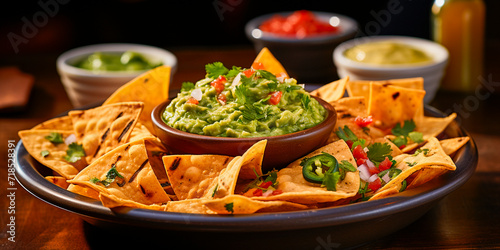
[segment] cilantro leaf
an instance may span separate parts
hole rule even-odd
[[[67,156],[66,154],[63,158],[67,161],[71,163],[77,162],[79,160],[86,155],[84,150],[81,144],[76,144],[78,143],[74,142],[68,145],[68,149],[66,152]]]
[[[372,144],[368,146],[368,150],[367,155],[370,160],[371,161],[375,163],[379,163],[383,161],[386,157],[390,157],[391,160],[392,158],[390,154],[391,154],[392,150],[389,144],[387,143],[381,143],[377,142]]]
[[[227,74],[229,70],[220,62],[213,62],[215,63],[208,64],[205,66],[206,74],[207,72],[207,77],[213,78],[215,79],[221,75],[223,75]]]
[[[422,133],[418,132],[413,131],[415,132],[410,132],[408,135],[409,138],[414,142],[419,143],[424,142],[423,135]]]
[[[114,163],[113,165],[110,169],[106,174],[106,179],[102,180],[100,180],[96,177],[92,177],[89,181],[95,184],[100,183],[107,187],[108,186],[116,180],[116,178],[120,178],[122,180],[119,184],[117,181],[117,185],[122,186],[126,183],[124,177],[117,171],[116,166]]]
[[[228,203],[224,205],[224,206],[226,210],[227,211],[232,213],[230,214],[234,213],[233,206],[234,208],[234,204],[231,202],[232,203]]]
[[[48,150],[42,150],[40,153],[43,158],[44,156],[44,158],[50,154]]]
[[[358,137],[352,132],[346,124],[342,130],[341,126],[336,133],[339,138],[344,140],[345,141],[353,141],[353,142],[358,140]]]
[[[338,171],[334,172],[333,171],[331,172],[329,171],[325,173],[323,180],[322,186],[324,186],[326,187],[328,191],[336,191],[336,184],[337,184],[339,180],[341,175],[340,174]]]
[[[306,110],[309,108],[310,98],[311,97],[307,94],[302,94],[301,99],[301,101],[303,105]]]
[[[416,126],[413,120],[405,120],[404,123],[403,127],[400,126],[402,125],[398,123],[391,131],[393,135],[407,137],[409,133],[413,131],[416,127]]]
[[[61,133],[51,132],[50,134],[44,137],[44,138],[48,140],[52,143],[56,145],[64,142],[64,141],[63,137]]]
[[[229,70],[229,71],[226,75],[226,77],[236,77],[236,75],[238,75],[241,71],[241,67],[233,66],[231,70]]]
[[[182,83],[181,92],[188,91],[189,91],[195,88],[195,84],[191,82],[184,82]]]
[[[339,162],[339,168],[344,169],[346,171],[350,172],[354,172],[358,169],[356,167],[352,165],[349,161],[346,160],[342,160],[340,164]]]

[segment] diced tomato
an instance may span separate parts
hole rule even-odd
[[[262,196],[263,194],[263,190],[261,189],[256,189],[253,193],[254,196]]]
[[[372,116],[364,117],[359,116],[355,118],[355,122],[358,126],[363,127],[365,127],[369,125],[373,122],[373,120]]]
[[[406,145],[402,144],[404,145],[399,146],[399,149],[402,149],[406,147]]]
[[[269,103],[273,105],[277,105],[280,101],[282,96],[282,92],[280,91],[275,91],[270,93],[271,96],[269,100]]]
[[[368,184],[368,188],[373,191],[374,191],[378,190],[381,186],[382,184],[380,178],[377,178],[375,181],[371,182]]]
[[[283,191],[281,190],[274,190],[272,193],[272,195],[278,195],[283,193]]]
[[[251,67],[252,69],[257,70],[264,70],[265,68],[263,64],[264,63],[258,62],[254,62]]]
[[[366,161],[366,159],[360,158],[361,159],[356,159],[356,162],[358,166],[359,166],[365,163]]]
[[[266,189],[268,188],[272,185],[272,181],[266,181],[268,182],[264,182],[259,185],[259,187],[264,188],[262,189]]]
[[[367,167],[370,173],[370,174],[374,175],[372,174],[377,174],[381,171],[373,164],[366,164]]]
[[[353,141],[349,140],[347,140],[346,143],[349,147],[350,148],[352,148],[353,144]]]
[[[255,72],[253,69],[246,69],[248,70],[244,70],[242,73],[248,78],[252,76]]]
[[[392,164],[392,163],[387,156],[379,165],[379,170],[382,171],[386,170],[391,168]]]
[[[199,101],[192,97],[186,101],[188,103],[197,105],[198,103],[199,105]]]
[[[316,18],[311,11],[303,10],[299,10],[286,17],[280,15],[276,15],[267,20],[263,22],[259,28],[264,31],[286,36],[294,36],[298,38],[303,38],[311,35],[327,33],[334,33],[338,31],[338,27],[332,26],[328,22],[324,22]]]
[[[225,95],[221,93],[221,94],[218,95],[217,99],[220,105],[221,104],[223,107],[227,102],[227,100],[226,95]]]
[[[353,150],[353,156],[357,159],[366,159],[364,160],[368,159],[367,153],[366,153],[361,145],[357,145]]]
[[[215,88],[217,92],[217,93],[221,93],[224,89],[225,88],[225,84],[227,81],[226,77],[222,75],[219,76],[219,77],[211,82],[211,86]]]

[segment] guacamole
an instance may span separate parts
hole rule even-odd
[[[326,117],[327,111],[317,100],[311,97],[295,79],[280,77],[262,69],[246,69],[234,66],[230,70],[218,61],[214,63],[206,65],[206,77],[196,83],[184,82],[181,91],[170,103],[166,108],[162,116],[166,124],[170,127],[191,133],[203,135],[225,137],[256,137],[282,135],[299,131],[312,127],[322,122]]]
[[[345,56],[350,59],[359,62],[380,65],[409,64],[426,63],[432,61],[432,58],[424,52],[412,46],[400,43],[390,42],[374,42],[357,45],[345,51]]]
[[[127,51],[123,53],[105,52],[96,52],[88,56],[74,64],[75,67],[97,72],[104,71],[139,71],[152,69],[162,65],[162,63],[152,63],[141,54],[136,52],[131,51]]]

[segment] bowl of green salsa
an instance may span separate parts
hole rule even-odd
[[[161,104],[153,110],[152,116],[156,134],[173,153],[206,154],[218,154],[236,156],[241,155],[256,142],[266,139],[267,145],[263,163],[263,169],[280,168],[324,144],[328,138],[336,123],[336,113],[333,107],[322,99],[311,96],[295,79],[279,77],[263,69],[234,67],[228,68],[219,62],[205,65],[206,77],[194,83],[184,82],[181,90],[176,97]]]
[[[72,104],[76,107],[96,103],[104,100],[119,87],[143,73],[159,66],[166,65],[172,67],[172,74],[175,72],[177,61],[176,57],[170,52],[164,49],[152,46],[136,44],[114,43],[108,44],[98,44],[81,47],[70,50],[60,55],[57,60],[57,69],[64,87]]]

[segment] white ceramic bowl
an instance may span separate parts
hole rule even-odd
[[[70,50],[60,55],[57,60],[57,69],[64,87],[70,100],[75,107],[97,103],[104,100],[108,97],[117,89],[124,84],[146,71],[120,72],[119,71],[113,72],[95,72],[72,66],[78,61],[95,52],[117,52],[134,51],[144,55],[144,57],[153,63],[162,63],[171,67],[171,75],[173,75],[177,66],[177,58],[170,52],[160,48],[146,45],[117,43],[112,43],[108,44],[98,44],[81,47]]]
[[[426,94],[423,102],[429,103],[434,97],[440,85],[441,80],[445,72],[445,68],[448,61],[448,52],[446,48],[441,45],[431,41],[419,38],[400,36],[375,36],[371,37],[363,37],[351,40],[341,44],[333,51],[333,59],[336,66],[339,77],[349,76],[350,80],[382,80],[417,77],[423,77],[424,81],[424,87]],[[344,52],[348,49],[360,44],[375,42],[380,42],[382,41],[389,41],[411,45],[427,53],[434,60],[430,63],[423,64],[389,65],[376,65],[353,61],[346,57]]]

